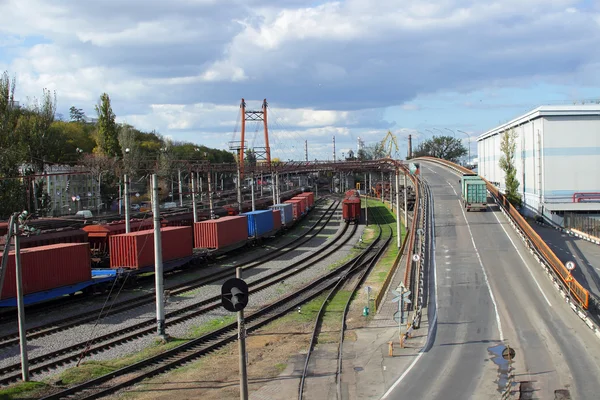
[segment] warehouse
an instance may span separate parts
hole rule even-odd
[[[529,216],[541,215],[561,225],[566,215],[579,212],[600,213],[600,104],[587,105],[543,106],[481,135],[477,138],[479,163],[478,168],[479,174],[496,185],[500,190],[504,192],[504,173],[499,166],[499,161],[502,155],[500,145],[503,133],[512,129],[516,135],[516,146],[515,163],[519,184],[519,192],[523,200],[522,213]]]

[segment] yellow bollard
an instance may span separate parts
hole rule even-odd
[[[393,357],[393,341],[389,341],[388,344],[389,345],[388,354],[391,357]]]

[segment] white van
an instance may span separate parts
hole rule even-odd
[[[92,218],[93,216],[92,212],[89,210],[80,210],[82,211],[78,211],[75,215],[76,217],[88,219],[86,218]]]

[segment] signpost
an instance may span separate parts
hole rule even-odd
[[[407,323],[408,317],[407,313],[404,312],[404,304],[410,304],[411,300],[409,298],[411,291],[406,289],[402,283],[396,290],[392,290],[392,293],[396,296],[391,302],[398,302],[398,311],[394,315],[394,320],[398,323],[400,344],[403,348],[402,329],[402,325]]]

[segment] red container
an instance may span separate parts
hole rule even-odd
[[[283,203],[285,204],[292,204],[292,212],[293,218],[297,220],[298,219],[300,218],[301,214],[302,201],[300,200],[288,200]]]
[[[307,199],[308,203],[308,208],[313,207],[314,203],[314,194],[311,192],[306,192],[302,193],[295,197],[303,197]]]
[[[91,280],[91,270],[90,249],[88,243],[65,243],[45,246],[40,246],[21,250],[22,280],[25,295]],[[16,297],[15,266],[14,251],[10,251],[1,299]]]
[[[154,265],[154,231],[140,231],[119,235],[114,235],[110,237],[110,248],[111,252],[110,263],[111,268],[118,268],[122,267],[127,268],[138,269]],[[192,255],[192,227],[166,227],[161,229],[162,251],[163,261],[166,262],[190,256]]]
[[[344,221],[349,222],[357,222],[360,220],[361,212],[361,203],[360,198],[356,197],[352,197],[343,200],[342,205],[342,213]]]
[[[351,189],[345,192],[345,198],[356,197],[360,196],[359,195],[359,192],[355,189]]]
[[[247,217],[242,215],[237,216],[232,216],[222,217],[218,219],[205,221],[196,223],[194,229],[194,248],[220,249],[238,243],[245,242],[248,238],[248,234]]]
[[[274,225],[274,230],[278,230],[280,229],[282,224],[281,215],[281,211],[279,210],[274,209],[272,210],[273,218],[273,222],[274,220],[273,227]]]
[[[305,197],[295,197],[290,200],[299,200],[302,202],[301,211],[302,214],[305,214],[308,208],[308,199]]]

